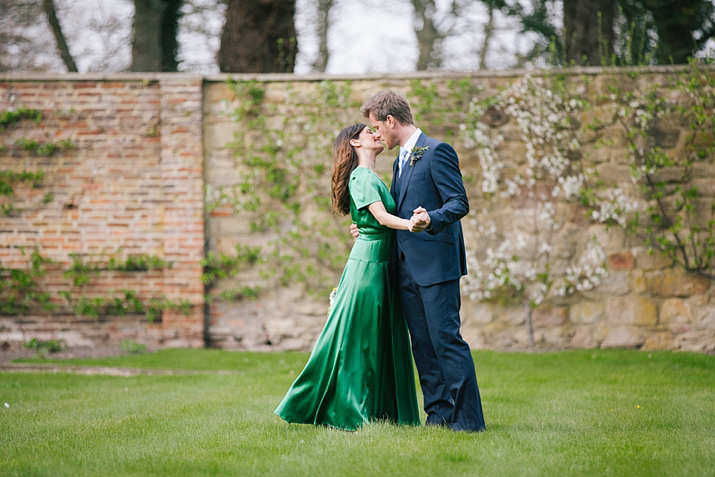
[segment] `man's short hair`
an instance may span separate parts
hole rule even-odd
[[[404,98],[390,90],[383,90],[378,93],[366,101],[362,106],[360,110],[361,114],[368,119],[371,112],[378,121],[385,121],[388,115],[392,116],[403,125],[413,125],[414,121],[410,109],[408,102]]]

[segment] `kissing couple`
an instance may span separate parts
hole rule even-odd
[[[357,430],[365,423],[381,420],[407,425],[421,425],[412,362],[414,358],[424,399],[425,425],[446,427],[456,431],[484,431],[485,425],[475,369],[469,346],[460,335],[460,278],[467,273],[464,242],[460,219],[468,213],[469,207],[456,152],[450,145],[427,136],[415,126],[408,102],[396,93],[385,89],[362,104],[361,113],[372,125],[356,124],[341,130],[334,143],[331,194],[333,213],[350,214],[355,241],[343,273],[326,323],[316,342],[306,365],[274,412],[288,422],[321,425],[347,430]],[[389,190],[375,171],[376,158],[384,149],[383,143],[390,150],[399,145],[400,153],[393,165],[392,185]]]

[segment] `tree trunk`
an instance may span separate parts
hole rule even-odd
[[[522,304],[525,311],[527,328],[529,343],[529,347],[533,350],[535,345],[533,325],[532,316],[533,311],[530,305],[526,299],[526,302]]]
[[[650,44],[648,36],[649,32],[655,29],[652,18],[644,8],[642,4],[631,4],[625,1],[621,0],[620,4],[620,9],[624,19],[625,35],[622,32],[620,41],[622,44],[621,58],[620,65],[628,66],[648,64],[654,50],[653,46]]]
[[[488,20],[484,28],[484,40],[480,51],[479,70],[486,70],[486,60],[488,49],[492,36],[493,30],[494,8],[491,4],[487,4],[486,6],[488,10]]]
[[[269,73],[274,72],[293,72],[297,50],[297,41],[294,21],[295,11],[295,0],[227,0],[226,21],[221,36],[221,44],[218,54],[218,62],[221,72]]]
[[[132,60],[131,71],[155,72],[177,72],[178,63],[176,58],[178,47],[177,32],[182,0],[134,0],[135,10],[133,25],[134,34],[132,44]]]
[[[444,37],[439,31],[436,25],[435,20],[436,8],[434,0],[412,0],[414,11],[414,27],[418,42],[419,52],[419,56],[417,64],[417,70],[422,71],[431,68],[438,69],[441,64],[440,44]]]
[[[330,11],[334,3],[334,0],[318,0],[318,9],[317,32],[319,43],[318,57],[313,64],[313,70],[317,72],[324,73],[326,70],[329,59],[328,36],[328,32],[330,25]]]
[[[564,44],[566,64],[597,66],[602,65],[602,59],[608,59],[613,51],[614,33],[614,22],[617,9],[617,0],[564,0],[563,4],[564,12]]]
[[[43,9],[52,31],[61,57],[69,73],[70,72],[79,72],[71,54],[57,16],[55,4],[53,0],[43,0]]]
[[[644,0],[643,6],[652,13],[658,36],[658,42],[655,55],[658,64],[686,64],[689,57],[694,56],[695,52],[711,37],[713,28],[711,19],[715,8],[712,3],[706,0],[679,0],[675,2],[664,0]],[[698,42],[693,36],[693,32],[700,29],[708,31]]]

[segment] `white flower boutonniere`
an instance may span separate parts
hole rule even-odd
[[[429,150],[429,146],[425,146],[427,147],[414,147],[411,152],[410,157],[410,161],[409,166],[413,166],[415,162],[416,161],[422,157],[425,151]]]

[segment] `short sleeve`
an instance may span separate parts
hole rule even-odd
[[[378,188],[378,178],[366,168],[358,167],[351,175],[349,187],[351,197],[357,209],[359,210],[364,208],[375,202],[381,201],[381,197]]]

